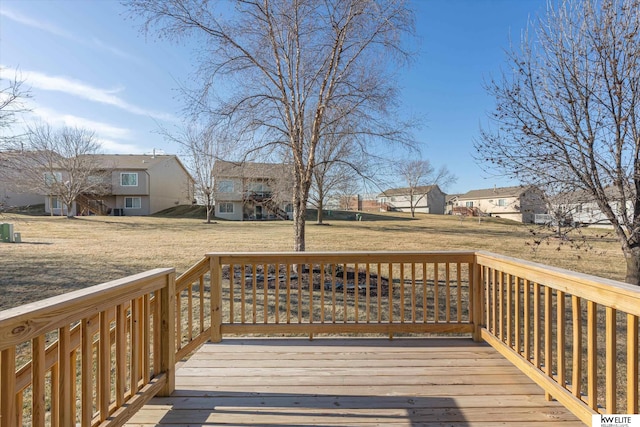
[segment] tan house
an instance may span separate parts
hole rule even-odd
[[[20,155],[20,152],[10,151],[5,152],[0,152],[0,211],[7,208],[31,206],[36,205],[41,205],[43,202],[42,194],[35,192],[24,186],[21,186],[18,178],[20,171],[15,166],[14,157]]]
[[[474,190],[458,196],[452,209],[452,214],[475,216],[490,216],[504,218],[525,223],[533,223],[536,214],[542,214],[546,213],[546,207],[543,194],[536,186],[514,186],[488,189]]]
[[[150,215],[165,209],[179,205],[190,204],[194,203],[194,180],[176,155],[90,155],[95,158],[96,162],[103,170],[107,171],[106,188],[104,194],[98,195],[86,194],[78,198],[72,208],[76,214],[107,214],[119,216],[123,215],[127,216]],[[54,214],[65,214],[62,203],[55,197],[48,196],[45,201],[45,210]]]
[[[408,187],[404,188],[396,188],[387,190],[377,196],[377,201],[381,210],[397,211],[402,212],[411,212],[411,201],[413,201],[416,213],[437,214],[444,214],[445,210],[445,195],[436,184],[427,186],[419,186],[412,189]]]
[[[215,216],[223,219],[239,221],[279,219],[284,220],[292,218],[293,210],[291,199],[292,190],[291,165],[285,164],[249,162],[238,163],[223,161],[216,161],[213,168],[214,184]]]

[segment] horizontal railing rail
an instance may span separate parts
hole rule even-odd
[[[640,289],[635,286],[485,252],[478,252],[476,256],[479,280],[484,302],[484,327],[481,331],[481,336],[542,387],[547,393],[547,398],[555,398],[590,426],[593,413],[615,413],[637,414],[639,401],[638,351],[640,306]]]
[[[174,386],[175,348],[174,325],[175,269],[157,269],[0,312],[0,427],[11,427],[20,425],[89,426],[114,424],[120,425],[153,396],[170,394]]]

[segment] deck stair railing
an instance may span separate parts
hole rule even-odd
[[[218,342],[226,335],[289,334],[313,337],[319,334],[382,334],[391,337],[403,334],[464,334],[489,343],[513,363],[589,426],[592,413],[638,413],[638,318],[640,314],[640,291],[633,286],[483,252],[452,252],[294,253],[210,253],[175,280],[172,269],[156,270],[0,313],[0,427],[18,425],[120,425],[154,395],[172,393],[175,364],[207,341]]]

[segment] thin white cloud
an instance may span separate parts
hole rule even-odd
[[[118,139],[132,139],[132,132],[128,129],[111,125],[106,123],[92,120],[69,114],[60,114],[48,108],[35,105],[32,109],[32,114],[47,123],[57,126],[64,126],[85,128],[95,132],[98,137]]]
[[[64,93],[94,102],[113,106],[120,109],[133,114],[150,117],[159,120],[175,121],[177,119],[173,115],[148,109],[131,104],[114,94],[121,92],[123,88],[109,89],[97,88],[87,83],[61,76],[51,76],[35,71],[22,70],[22,75],[26,84],[34,88],[43,90],[60,92]]]
[[[46,22],[39,21],[23,15],[17,12],[13,11],[4,8],[0,10],[0,15],[1,15],[18,23],[47,32],[54,35],[64,37],[69,39],[73,39],[72,34],[56,26]]]
[[[20,24],[34,28],[51,34],[57,36],[65,38],[79,44],[90,47],[99,49],[105,51],[122,58],[139,63],[139,58],[106,43],[95,37],[90,40],[86,40],[82,38],[78,37],[71,33],[48,22],[37,20],[21,14],[15,11],[4,9],[0,9],[0,15]]]
[[[141,148],[132,144],[127,144],[107,139],[99,138],[97,140],[101,145],[104,151],[109,154],[119,154],[123,153],[132,154],[141,154],[145,151]]]

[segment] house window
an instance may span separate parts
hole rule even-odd
[[[233,203],[229,202],[224,202],[226,203],[220,203],[219,206],[219,212],[222,213],[233,213],[234,211],[234,207]]]
[[[60,172],[56,172],[50,173],[52,172],[46,172],[44,175],[45,185],[50,186],[57,183],[61,183],[62,181],[62,173]]]
[[[138,186],[138,173],[121,173],[120,178],[121,186]]]
[[[218,182],[218,191],[224,193],[229,193],[234,192],[234,185],[233,181],[229,180],[222,180]]]
[[[506,199],[499,199],[498,202],[498,206],[504,207],[507,206]]]
[[[139,197],[125,197],[125,209],[140,209],[141,207],[141,198]]]
[[[473,206],[473,201],[469,201],[465,203],[465,206],[469,208],[472,208]]]
[[[63,205],[61,201],[58,197],[52,197],[51,200],[51,209],[62,209]]]
[[[294,212],[293,211],[293,205],[290,203],[285,206],[285,212],[290,213]]]

